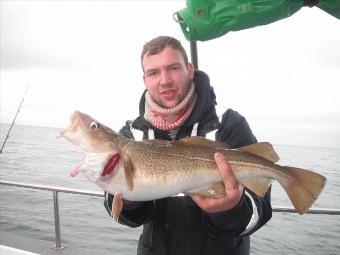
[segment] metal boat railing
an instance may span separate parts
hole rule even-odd
[[[26,183],[11,181],[0,180],[0,185],[14,186],[16,187],[27,188],[32,189],[45,190],[53,192],[54,212],[55,236],[55,246],[52,247],[55,249],[60,250],[64,248],[61,242],[60,220],[59,209],[59,200],[58,196],[59,192],[90,196],[95,197],[102,197],[104,196],[103,192],[99,191],[91,191],[87,190],[70,188],[54,186],[47,185]],[[340,209],[332,208],[311,208],[305,213],[310,214],[317,214],[336,215],[340,215]],[[272,206],[272,211],[274,212],[297,213],[294,208],[285,207],[277,206]]]

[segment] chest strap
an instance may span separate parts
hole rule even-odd
[[[207,133],[205,137],[210,140],[211,140],[215,141],[216,139],[216,132],[219,130],[217,129],[216,129],[212,131],[208,133]]]
[[[132,132],[133,136],[136,141],[142,141],[144,137],[144,132],[138,129],[133,128],[132,126],[132,122],[131,122],[129,127],[131,132]],[[214,130],[210,132],[205,135],[206,138],[212,140],[216,140],[216,132],[219,130],[217,129]],[[155,134],[153,129],[149,128],[148,130],[146,139],[148,140],[152,140],[155,139]],[[198,122],[193,125],[192,133],[191,131],[191,137],[197,136],[198,134],[198,130],[199,122]]]

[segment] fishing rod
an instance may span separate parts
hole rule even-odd
[[[24,101],[24,99],[27,93],[28,89],[30,85],[29,83],[28,86],[27,86],[24,94],[21,101],[14,118],[8,131],[4,141],[1,148],[0,153],[2,153],[4,147],[8,138],[9,138],[9,135],[14,124],[17,116]]]

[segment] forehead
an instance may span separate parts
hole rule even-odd
[[[161,67],[170,65],[178,63],[183,65],[184,67],[185,63],[184,58],[182,54],[179,50],[171,48],[172,47],[165,47],[163,50],[156,54],[150,55],[152,54],[145,54],[142,61],[143,66],[145,70],[161,68]]]

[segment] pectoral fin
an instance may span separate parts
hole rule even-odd
[[[134,168],[133,164],[130,158],[126,157],[124,157],[124,170],[126,182],[129,190],[132,191],[134,186],[133,178]]]
[[[119,194],[117,191],[114,195],[114,197],[112,205],[112,216],[114,220],[118,222],[119,217],[121,213],[123,207],[123,203],[120,192]]]
[[[185,194],[190,196],[192,195],[196,195],[209,198],[221,198],[225,196],[225,187],[222,181],[217,183],[214,183],[207,186],[201,187],[197,189],[191,190],[187,192],[185,192]]]

